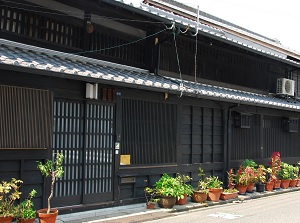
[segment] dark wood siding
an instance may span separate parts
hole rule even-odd
[[[300,136],[299,121],[296,125],[294,132],[287,132],[283,125],[283,121],[286,117],[278,115],[280,112],[273,110],[274,115],[261,114],[255,114],[251,115],[251,123],[249,128],[243,128],[232,125],[233,130],[232,137],[231,159],[234,165],[244,159],[250,159],[259,160],[268,166],[268,161],[273,151],[279,151],[283,159],[295,165],[300,156]],[[292,113],[282,112],[287,116],[292,116]],[[264,113],[268,113],[266,109]],[[273,111],[269,110],[269,114]],[[298,116],[294,114],[296,118]]]
[[[151,164],[176,163],[176,125],[177,109],[176,105],[171,104],[129,99],[123,99],[123,117],[122,124],[123,128],[122,133],[122,149],[121,147],[122,154],[131,155],[131,164]]]
[[[260,115],[251,115],[250,118],[250,127],[248,128],[242,128],[239,126],[232,125],[233,130],[232,137],[232,153],[231,159],[234,160],[246,159],[247,158],[256,159],[260,158],[260,148],[261,150],[260,141]],[[240,115],[237,113],[233,115]]]
[[[264,158],[270,157],[270,155],[273,151],[277,151],[281,152],[282,156],[285,157],[300,157],[300,139],[299,124],[298,127],[298,132],[292,133],[294,132],[285,132],[283,129],[282,120],[283,122],[283,117],[273,116],[264,116],[263,134],[264,138]]]
[[[223,113],[222,109],[199,107],[201,106],[183,105],[182,113],[181,130],[181,137],[180,137],[182,156],[181,163],[186,164],[202,163],[215,162],[223,162],[223,152],[224,144],[223,139],[224,135],[223,130]]]

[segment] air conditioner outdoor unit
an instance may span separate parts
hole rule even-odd
[[[293,80],[288,79],[284,78],[278,78],[277,81],[277,87],[276,92],[277,94],[281,94],[285,95],[294,96],[295,81]]]

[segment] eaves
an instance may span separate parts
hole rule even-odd
[[[4,39],[0,39],[0,68],[5,69],[21,71],[30,73],[54,76],[62,78],[75,79],[93,83],[103,83],[118,86],[124,86],[130,88],[135,88],[159,92],[167,92],[183,96],[203,98],[211,100],[228,102],[256,106],[295,111],[300,111],[300,102],[295,100],[289,101],[279,98],[274,97],[271,95],[266,95],[220,87],[211,85],[162,76],[155,75],[146,70],[109,62],[61,52],[10,41]]]

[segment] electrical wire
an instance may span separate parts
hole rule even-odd
[[[173,29],[173,35],[175,50],[176,54],[176,58],[179,72],[181,84],[180,82],[180,89],[181,93],[179,97],[182,97],[183,95],[183,90],[184,88],[182,76],[180,64],[178,50],[176,40],[176,36],[175,29]]]
[[[90,53],[95,52],[99,52],[107,50],[109,50],[122,47],[136,43],[146,39],[150,37],[154,36],[163,32],[167,30],[169,30],[169,29],[167,26],[166,28],[153,34],[151,34],[142,38],[138,39],[134,41],[123,44],[118,45],[109,47],[96,50],[84,51],[82,52],[72,53],[76,55],[77,54]]]
[[[199,18],[199,6],[198,4],[197,17],[197,31],[195,35],[196,36],[195,39],[195,54],[194,58],[195,56],[194,60],[196,61],[194,61],[195,71],[194,69],[195,75],[194,73],[195,78],[195,82],[197,82],[197,56],[198,40],[198,34]]]

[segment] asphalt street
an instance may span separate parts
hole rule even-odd
[[[187,212],[182,212],[174,213],[170,216],[161,219],[148,221],[148,222],[159,223],[192,223],[203,222],[208,223],[231,222],[240,223],[238,222],[257,223],[300,223],[300,191],[296,191],[289,193],[282,194],[256,199],[247,200],[237,203],[229,203],[224,205],[214,206],[206,208],[191,210]]]

